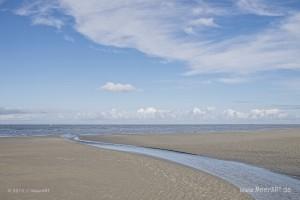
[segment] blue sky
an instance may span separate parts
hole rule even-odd
[[[34,1],[0,0],[0,123],[121,123],[300,123],[300,2],[296,0],[280,1],[256,0],[188,1],[162,0],[142,1],[107,0],[91,1],[70,0]]]

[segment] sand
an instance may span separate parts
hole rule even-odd
[[[127,199],[132,200],[139,199],[160,199],[164,200],[189,199],[251,199],[246,193],[240,193],[239,189],[228,183],[220,179],[199,171],[161,160],[144,156],[107,150],[103,150],[64,140],[60,138],[40,137],[33,138],[0,138],[0,200],[16,200],[14,199],[30,200],[40,199],[47,200],[53,199],[76,200]]]
[[[107,142],[138,145],[141,146],[152,147],[175,150],[190,153],[212,157],[221,159],[238,161],[262,167],[300,179],[300,129],[286,129],[284,130],[269,130],[253,132],[231,133],[189,134],[165,135],[123,135],[101,136],[84,136],[83,139],[96,140]]]

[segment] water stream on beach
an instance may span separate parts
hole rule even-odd
[[[249,193],[255,200],[283,200],[287,199],[292,200],[300,200],[300,180],[295,179],[288,176],[272,172],[268,170],[261,168],[238,162],[221,160],[202,156],[185,153],[159,149],[139,147],[131,145],[115,144],[81,140],[77,137],[73,137],[74,141],[89,145],[94,147],[144,155],[166,160],[203,171],[223,179],[240,188],[240,191]]]

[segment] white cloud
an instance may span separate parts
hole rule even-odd
[[[242,112],[231,109],[227,109],[223,112],[225,116],[225,117],[233,119],[255,120],[266,120],[283,119],[287,117],[288,117],[288,113],[276,108],[259,108],[261,109],[255,108],[257,109],[251,109],[250,111],[246,112]]]
[[[231,109],[227,109],[225,110],[224,111],[224,115],[229,118],[238,119],[244,119],[248,118],[248,115],[249,114],[245,113]]]
[[[100,117],[101,119],[108,120],[121,120],[128,119],[132,117],[130,113],[125,111],[122,111],[118,109],[114,108],[110,109],[112,110],[106,111],[101,112]]]
[[[159,119],[164,119],[168,118],[169,119],[176,118],[176,115],[173,113],[167,110],[164,110],[153,107],[147,107],[143,108],[140,108],[136,111],[137,115],[137,117],[142,118]]]
[[[32,24],[35,25],[41,25],[52,26],[60,30],[63,25],[64,27],[64,21],[58,17],[54,17],[53,13],[58,9],[59,9],[59,5],[54,1],[35,1],[32,3],[24,3],[24,5],[18,9],[15,10],[14,13],[21,16],[30,16],[32,19]]]
[[[32,122],[45,123],[72,123],[76,122],[85,123],[233,123],[237,122],[242,123],[258,123],[281,122],[292,122],[299,121],[299,113],[297,112],[297,108],[293,109],[263,108],[255,108],[247,110],[242,110],[227,108],[229,109],[218,109],[212,106],[188,108],[184,109],[168,109],[153,107],[143,107],[131,110],[125,110],[114,108],[108,110],[78,111],[59,111],[37,112],[21,112],[17,109],[0,109],[0,123],[28,123]]]
[[[278,8],[270,6],[273,2],[269,2],[267,6],[267,3],[263,0],[238,0],[236,3],[239,8],[243,11],[247,13],[256,14],[256,15],[273,16],[280,16],[284,15],[283,11],[280,11]]]
[[[190,26],[203,26],[214,27],[218,27],[218,24],[215,23],[214,18],[210,17],[211,18],[200,18],[191,20],[189,23]]]
[[[250,117],[255,119],[266,118],[283,118],[287,117],[287,113],[284,112],[276,108],[271,108],[273,109],[252,109],[250,112]]]
[[[130,84],[124,84],[118,83],[109,82],[105,83],[102,87],[101,85],[101,89],[106,91],[113,92],[128,92],[135,91],[136,89],[135,87]]]
[[[153,107],[148,107],[146,108],[141,108],[137,110],[137,113],[142,114],[154,114],[159,112],[160,111]]]
[[[216,110],[216,107],[212,106],[207,106],[206,109],[207,111],[211,112]]]
[[[185,27],[184,27],[183,31],[188,34],[195,34],[195,31],[193,27],[189,26]]]
[[[206,113],[206,111],[205,110],[201,110],[200,108],[195,107],[195,109],[194,107],[192,111],[193,115],[205,115]]]
[[[238,14],[239,12],[230,10],[232,6],[221,7],[212,3],[196,2],[188,4],[181,1],[171,1],[163,2],[159,0],[133,0],[129,1],[119,0],[92,0],[88,1],[74,0],[58,0],[56,1],[43,1],[23,6],[17,13],[35,18],[44,18],[49,19],[54,9],[74,18],[74,28],[83,35],[98,44],[116,47],[136,49],[148,55],[166,59],[184,62],[191,68],[187,75],[212,72],[248,73],[267,70],[282,69],[300,69],[300,59],[298,55],[300,50],[300,13],[290,12],[280,23],[274,22],[272,26],[253,34],[245,36],[236,36],[216,42],[212,39],[207,39],[201,31],[197,31],[198,36],[197,42],[188,35],[181,32],[194,33],[196,27],[216,28],[217,23],[221,32],[223,25],[215,21],[223,15]],[[260,1],[239,0],[237,4],[239,9],[259,15],[275,15],[279,9],[274,9]],[[60,27],[57,22],[49,23],[56,27]]]
[[[212,17],[208,18],[202,17],[203,18],[193,19],[188,22],[187,26],[183,29],[185,33],[190,34],[197,34],[200,30],[201,32],[201,28],[205,27],[216,28],[220,26],[214,22],[216,21]],[[197,29],[200,29],[198,32]]]
[[[232,77],[228,78],[223,78],[217,79],[217,81],[227,84],[237,84],[242,83],[248,81],[246,78],[236,77]]]
[[[32,24],[35,25],[41,25],[52,26],[58,29],[60,29],[64,24],[64,22],[62,20],[48,16],[47,17],[41,16],[37,17],[34,17],[32,20]]]
[[[230,40],[222,42],[216,45],[212,45],[210,50],[204,55],[197,58],[194,65],[192,65],[193,70],[186,74],[190,75],[204,72],[231,72],[236,73],[241,72],[246,73],[258,71],[277,69],[300,69],[300,57],[297,56],[300,49],[300,28],[298,25],[300,22],[300,13],[287,18],[277,25],[257,34],[241,37],[234,38]]]
[[[76,40],[72,37],[68,35],[64,35],[64,38],[66,41],[74,43],[75,41]]]
[[[215,112],[216,108],[212,106],[207,106],[209,107],[202,108],[194,107],[192,110],[192,114],[195,116],[205,116],[209,117],[209,115],[211,115],[214,110]]]

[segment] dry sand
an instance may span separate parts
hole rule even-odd
[[[169,135],[124,135],[102,136],[84,136],[83,139],[96,140],[107,142],[138,145],[141,146],[162,148],[202,155],[222,159],[239,161],[270,169],[277,172],[300,178],[300,129],[287,129],[285,130],[274,130],[253,132],[233,133],[194,134],[190,135],[185,134]]]
[[[75,143],[58,138],[47,138],[38,137],[34,138],[0,138],[0,200],[15,200],[13,199],[31,200],[41,199],[46,200],[52,199],[65,200],[120,199],[124,200],[159,199],[165,200],[202,199],[251,199],[246,193],[240,193],[238,189],[230,184],[208,174],[165,161],[143,156],[107,150],[103,150]]]

